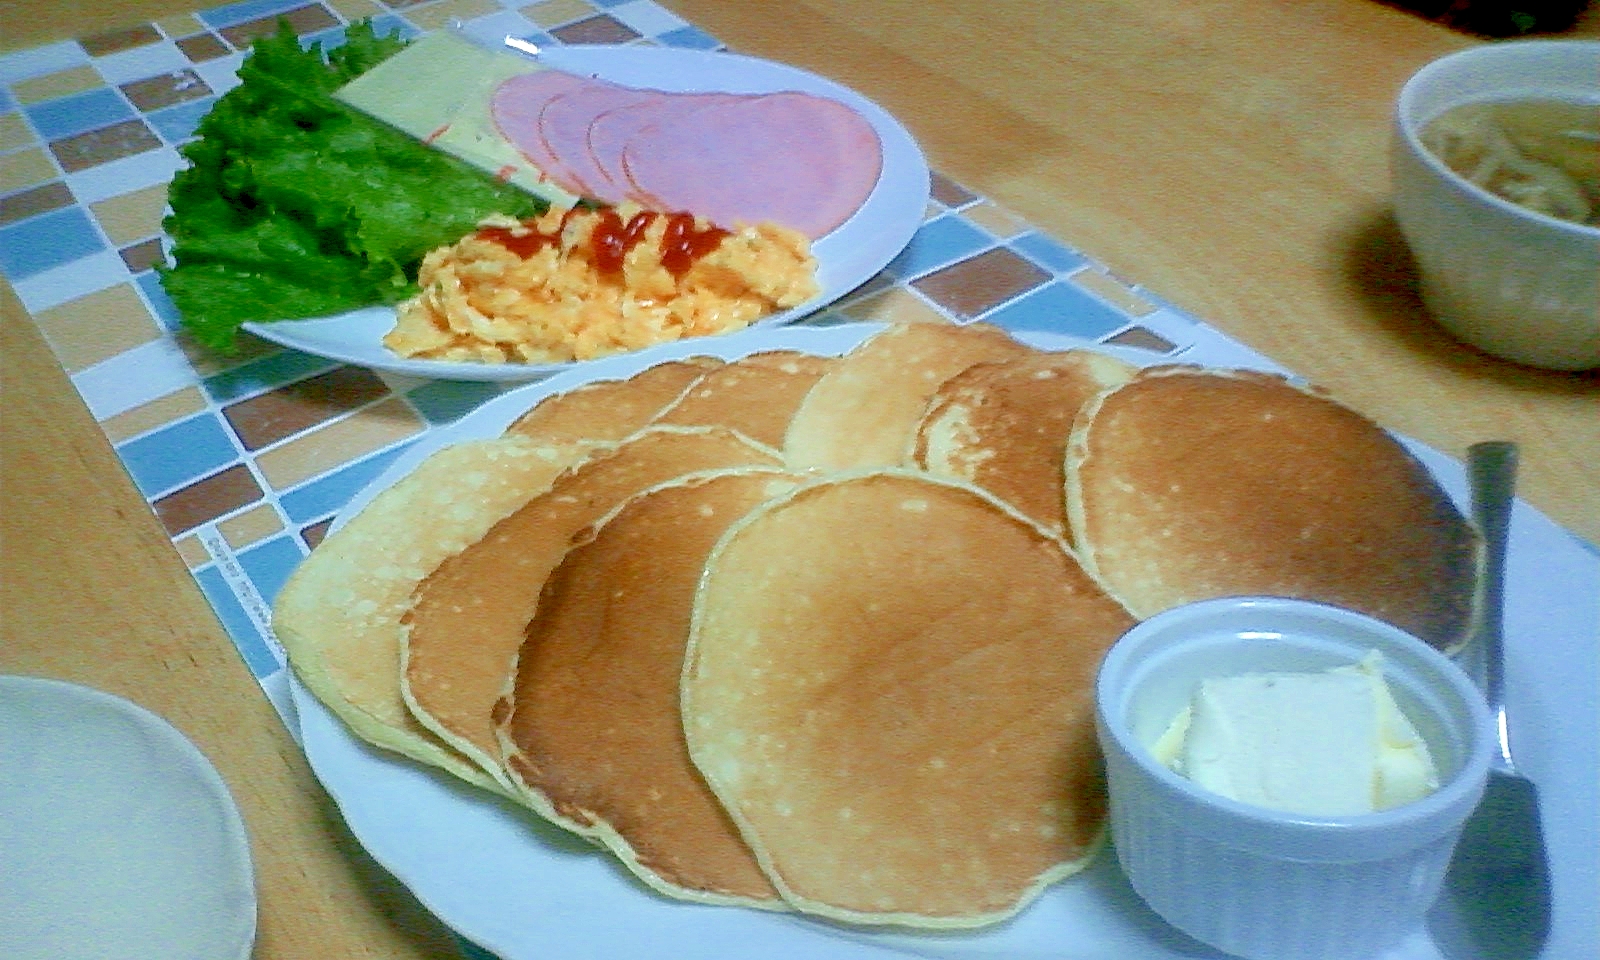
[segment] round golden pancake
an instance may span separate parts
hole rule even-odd
[[[679,683],[695,591],[707,554],[725,529],[758,504],[795,486],[800,478],[764,467],[681,477],[633,497],[583,535],[546,581],[519,655],[513,695],[500,731],[507,770],[538,802],[534,807],[555,821],[606,844],[642,879],[669,894],[704,901],[778,907],[782,903],[728,816],[690,762],[679,712]]]
[[[506,433],[527,436],[547,442],[617,442],[644,427],[662,411],[671,405],[702,375],[722,365],[723,361],[714,357],[695,356],[681,360],[658,363],[624,379],[595,381],[546,397],[507,427]]]
[[[916,466],[939,475],[969,481],[1001,498],[1056,534],[1065,534],[1064,465],[1066,446],[1076,414],[1101,391],[1129,380],[1137,368],[1111,357],[1085,349],[1039,354],[1011,361],[975,364],[946,380],[935,394],[917,431],[913,457]]]
[[[1067,503],[1075,540],[1087,567],[1138,616],[1146,617],[1182,603],[1229,595],[1275,595],[1323,601],[1384,619],[1445,650],[1463,642],[1471,619],[1477,536],[1427,470],[1381,427],[1334,401],[1265,374],[1173,366],[1146,369],[1127,384],[1102,395],[1081,417],[1070,440]]]
[[[707,372],[656,418],[655,423],[681,425],[720,425],[734,430],[774,450],[781,450],[787,428],[798,406],[825,371],[831,359],[790,351],[774,351],[749,355]]]
[[[822,480],[757,508],[726,534],[709,559],[696,602],[682,683],[683,722],[691,756],[784,897],[797,908],[844,921],[939,927],[976,927],[1008,917],[1051,882],[1085,866],[1103,834],[1104,778],[1093,728],[1093,679],[1103,652],[1134,620],[1083,571],[1062,541],[980,489],[909,471],[889,471]]]
[[[547,576],[560,563],[575,536],[619,504],[643,490],[683,474],[701,470],[775,463],[775,457],[741,436],[723,428],[650,427],[590,458],[554,479],[547,490],[525,503],[444,560],[416,586],[404,618],[401,688],[407,704],[421,722],[514,790],[502,768],[492,713],[511,676],[517,654]]]
[[[831,470],[903,466],[909,464],[916,431],[931,398],[946,379],[975,363],[1020,358],[1034,352],[1000,329],[986,324],[907,323],[890,325],[868,337],[842,357],[815,384],[794,414],[784,441],[785,462],[798,469]]]
[[[274,601],[273,627],[302,683],[360,736],[374,744],[439,767],[479,785],[501,789],[500,783],[415,719],[401,695],[401,622],[414,588],[448,556],[481,537],[492,524],[543,489],[584,452],[581,446],[538,443],[522,436],[461,443],[439,449],[318,545],[293,573]]]

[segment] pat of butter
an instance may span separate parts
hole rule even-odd
[[[1399,707],[1382,676],[1381,655],[1374,651],[1359,663],[1318,673],[1262,673],[1201,680],[1190,702],[1151,749],[1159,761],[1208,790],[1239,801],[1288,812],[1332,816],[1374,812],[1417,800],[1437,789],[1437,774],[1425,742]]]
[[[544,179],[542,172],[500,133],[492,118],[491,99],[496,88],[509,77],[546,69],[540,64],[508,51],[489,50],[445,31],[418,39],[335,92],[335,98],[434,147],[562,207],[571,206],[577,199]]]

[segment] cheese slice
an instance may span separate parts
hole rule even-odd
[[[420,38],[335,92],[335,98],[432,146],[562,207],[571,206],[577,198],[544,179],[541,170],[499,133],[491,114],[491,97],[498,86],[511,77],[548,68],[517,53],[487,49],[451,33],[443,31]]]

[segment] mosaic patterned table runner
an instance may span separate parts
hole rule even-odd
[[[349,499],[428,432],[450,423],[509,386],[421,380],[352,367],[252,340],[238,357],[207,354],[177,332],[177,318],[151,267],[163,257],[160,227],[167,183],[181,162],[177,151],[215,99],[236,83],[234,74],[250,42],[286,18],[305,38],[335,45],[345,24],[370,16],[379,30],[412,36],[459,22],[468,34],[494,44],[511,34],[538,44],[634,43],[718,50],[716,39],[650,0],[437,0],[430,2],[351,0],[249,0],[107,34],[0,55],[0,266],[269,697],[294,730],[284,655],[269,626],[270,605],[280,586]],[[1271,363],[1136,287],[1121,282],[1077,251],[936,172],[926,219],[908,248],[879,275],[806,324],[891,320],[955,323],[981,319],[1015,331],[1047,331],[1174,356],[1202,348],[1207,360],[1271,367]]]

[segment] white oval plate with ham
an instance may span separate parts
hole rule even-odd
[[[819,295],[799,306],[761,319],[753,327],[775,327],[794,322],[829,305],[879,272],[904,248],[923,220],[929,193],[929,171],[924,156],[909,132],[885,110],[847,87],[795,67],[731,53],[645,46],[577,45],[543,48],[539,60],[554,69],[599,77],[623,85],[674,92],[770,93],[796,90],[838,100],[853,108],[871,124],[882,146],[882,166],[876,185],[851,217],[811,245],[818,262]],[[581,365],[577,363],[539,364],[495,364],[409,359],[392,352],[381,341],[396,321],[393,307],[372,307],[328,318],[245,324],[251,334],[281,345],[347,363],[413,376],[452,380],[513,381],[536,379]]]

